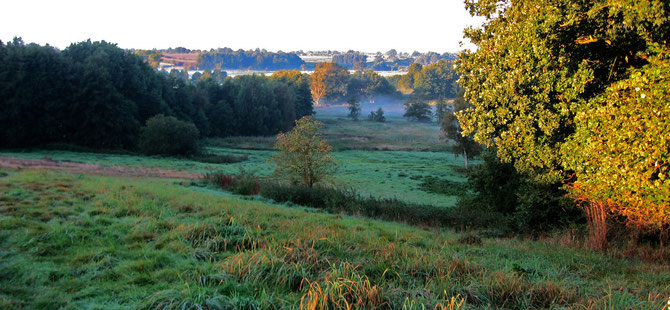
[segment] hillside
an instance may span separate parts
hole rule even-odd
[[[661,309],[670,293],[670,273],[667,268],[634,260],[616,258],[588,251],[566,248],[540,241],[482,238],[436,229],[426,229],[320,212],[263,201],[245,200],[189,182],[160,179],[88,176],[36,170],[1,169],[0,185],[0,307],[4,309],[21,308],[99,308],[112,309],[145,308],[179,309],[200,306],[205,309],[260,308],[289,308],[322,309],[326,304],[331,308],[394,308],[414,309],[440,307],[447,308],[636,308]]]

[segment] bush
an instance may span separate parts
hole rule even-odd
[[[141,128],[139,148],[142,152],[149,155],[184,155],[195,154],[199,152],[198,140],[199,136],[199,131],[193,123],[181,121],[171,116],[165,116],[161,114],[147,120],[146,126]]]
[[[269,182],[264,182],[261,187],[259,195],[280,202],[291,202],[299,205],[326,210],[332,213],[342,213],[416,225],[451,227],[459,229],[499,227],[504,219],[497,214],[493,215],[489,212],[483,212],[477,209],[455,208],[443,208],[430,205],[414,204],[391,198],[363,197],[354,190],[346,188],[336,188],[321,186],[315,186],[311,188],[299,185]]]
[[[482,157],[483,163],[471,168],[468,174],[468,184],[475,193],[473,197],[462,197],[457,204],[460,208],[471,209],[500,214],[509,217],[513,226],[509,228],[519,231],[538,231],[563,226],[570,223],[582,220],[583,216],[576,206],[565,197],[565,192],[556,184],[543,184],[535,182],[516,171],[512,163],[502,163],[496,155],[495,149],[489,148]]]
[[[325,140],[321,139],[322,136],[319,131],[323,124],[313,120],[312,116],[306,116],[296,121],[296,125],[291,131],[277,135],[275,147],[279,152],[271,157],[269,161],[274,165],[275,169],[274,174],[287,179],[294,183],[301,182],[310,187],[332,174],[336,165],[335,159],[329,154],[332,148]]]
[[[432,176],[424,176],[418,187],[422,190],[428,192],[453,196],[461,196],[466,194],[470,192],[468,184],[448,180]],[[413,179],[422,179],[415,177],[410,177]]]
[[[347,102],[349,106],[348,108],[349,112],[348,117],[353,119],[354,120],[358,120],[361,110],[361,106],[357,98],[353,97],[347,101]]]
[[[260,187],[259,181],[253,175],[243,174],[239,176],[225,174],[219,171],[208,173],[204,176],[204,180],[209,183],[239,195],[255,195],[259,193]]]
[[[377,112],[372,111],[368,117],[368,119],[369,121],[384,122],[386,121],[386,118],[384,116],[384,112],[382,108],[380,108],[382,107],[378,108]]]

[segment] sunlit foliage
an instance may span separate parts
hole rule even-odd
[[[306,116],[297,121],[295,127],[291,131],[279,134],[274,147],[280,152],[271,158],[271,162],[275,164],[275,174],[287,178],[295,183],[300,182],[309,187],[322,180],[332,172],[336,164],[335,159],[329,154],[332,149],[321,137],[321,135],[318,131],[322,125],[321,123],[313,120],[311,116]]]
[[[465,3],[471,13],[486,18],[483,27],[467,29],[466,34],[479,49],[461,53],[461,86],[466,88],[465,98],[475,107],[458,114],[465,134],[473,134],[478,142],[496,146],[501,160],[515,164],[516,169],[539,184],[554,184],[560,186],[569,182],[593,189],[584,191],[586,200],[608,200],[615,205],[610,210],[626,216],[636,223],[667,223],[668,182],[661,179],[667,168],[667,131],[668,121],[654,115],[667,113],[667,61],[665,56],[670,42],[669,2],[656,0],[637,1],[627,0],[576,1],[572,0],[540,1],[513,1],[472,0]]]

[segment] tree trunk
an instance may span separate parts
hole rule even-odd
[[[468,168],[468,157],[467,153],[465,149],[463,149],[464,158],[465,160],[465,165],[467,171]]]

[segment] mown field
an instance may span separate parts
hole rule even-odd
[[[480,238],[471,234],[457,234],[444,229],[427,229],[321,212],[301,207],[289,207],[258,200],[243,199],[212,189],[177,180],[74,175],[48,171],[2,169],[0,176],[0,309],[56,309],[126,309],[131,308],[160,309],[254,309],[391,308],[398,309],[449,308],[483,308],[662,309],[670,295],[670,272],[667,267],[580,250],[540,241]]]

